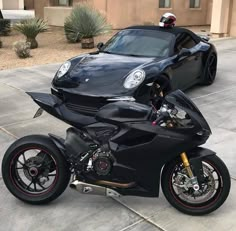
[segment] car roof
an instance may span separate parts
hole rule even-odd
[[[157,26],[150,25],[152,26],[136,25],[138,26],[133,26],[125,28],[124,30],[129,29],[136,29],[151,30],[155,30],[159,31],[166,32],[174,34],[175,38],[178,34],[182,33],[186,33],[190,35],[196,42],[200,42],[200,40],[201,40],[199,36],[198,36],[190,30],[186,29],[187,28],[177,27],[165,28]]]

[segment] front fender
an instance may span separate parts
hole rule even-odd
[[[217,154],[213,151],[212,150],[200,147],[198,147],[192,150],[187,153],[191,167],[195,176],[197,177],[199,184],[204,183],[205,179],[204,174],[202,162],[203,158],[207,156],[215,155]]]
[[[212,155],[216,155],[217,154],[213,151],[209,149],[201,147],[198,147],[193,149],[189,151],[188,150],[187,156],[188,154],[189,159],[193,159],[194,157],[194,159],[199,158],[201,159],[206,156]]]

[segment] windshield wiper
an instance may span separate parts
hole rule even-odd
[[[130,54],[126,54],[124,55],[135,57],[145,57],[147,56],[140,55]]]

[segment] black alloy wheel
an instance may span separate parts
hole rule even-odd
[[[3,179],[7,187],[12,194],[19,199],[32,204],[40,204],[47,203],[57,198],[66,188],[70,179],[70,173],[68,165],[64,157],[48,137],[39,135],[33,135],[24,137],[18,140],[11,145],[4,156],[2,164],[2,173]]]
[[[204,178],[205,179],[201,186],[199,190],[195,191],[186,170],[183,165],[181,161],[177,160],[173,161],[165,166],[162,172],[162,177],[161,181],[162,187],[163,192],[166,198],[173,207],[184,213],[191,215],[204,215],[213,212],[223,204],[227,198],[229,194],[231,182],[229,173],[227,168],[223,162],[219,157],[213,155],[211,156],[207,156],[202,159]]]
[[[203,82],[201,82],[205,85],[211,85],[215,80],[217,69],[217,56],[213,53],[211,54],[210,54],[206,62],[207,62],[206,65],[203,76]]]

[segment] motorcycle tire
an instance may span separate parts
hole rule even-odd
[[[217,71],[217,58],[216,54],[212,53],[213,54],[210,54],[206,61],[206,65],[203,71],[202,81],[201,84],[207,86],[213,84],[215,80]]]
[[[66,188],[69,182],[71,173],[70,172],[68,164],[63,156],[55,145],[50,139],[49,137],[41,135],[31,135],[19,139],[12,144],[5,153],[2,163],[2,176],[5,184],[9,191],[17,198],[25,202],[32,204],[43,204],[51,202],[60,196]]]
[[[204,171],[204,176],[207,177],[206,189],[205,191],[209,193],[210,192],[212,193],[211,198],[209,194],[208,196],[209,198],[206,197],[205,201],[203,200],[195,201],[199,198],[204,195],[203,191],[196,196],[194,190],[189,189],[187,190],[181,188],[184,183],[185,182],[181,182],[176,188],[176,183],[174,179],[178,178],[179,182],[182,175],[177,176],[176,170],[181,169],[182,162],[178,160],[173,161],[168,164],[166,164],[162,172],[162,177],[161,182],[162,190],[166,198],[170,204],[178,210],[186,214],[193,215],[203,215],[208,214],[214,211],[218,208],[224,203],[228,196],[230,191],[231,182],[229,173],[227,167],[221,159],[215,155],[208,156],[202,158],[202,162],[205,167],[203,167]],[[214,184],[213,182],[213,175],[216,179]],[[213,190],[213,185],[214,187],[218,186],[217,189]],[[212,171],[212,177],[210,174]],[[184,169],[183,165],[182,169]]]

